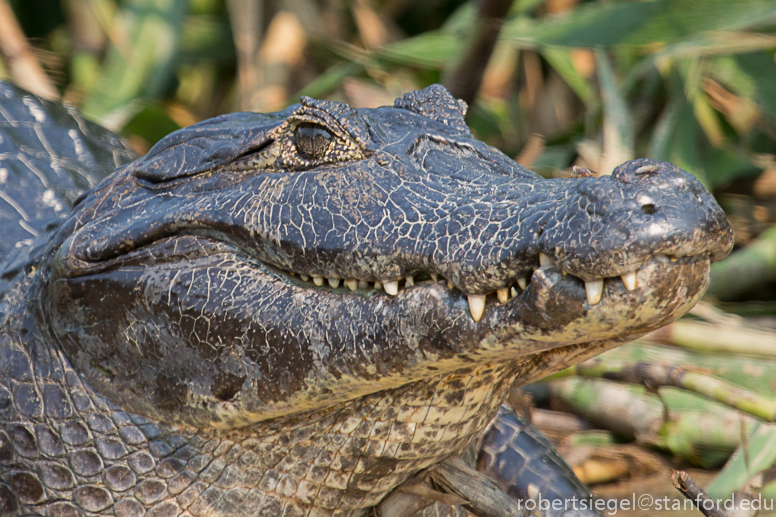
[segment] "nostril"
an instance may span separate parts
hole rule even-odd
[[[656,208],[654,200],[652,196],[645,192],[640,192],[636,197],[636,201],[640,206],[643,213],[650,215],[655,213]]]

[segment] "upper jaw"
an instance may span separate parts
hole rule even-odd
[[[338,252],[315,247],[323,244],[303,239],[310,249],[299,249],[300,243],[278,241],[263,228],[245,227],[245,221],[233,218],[231,214],[244,212],[246,207],[235,206],[231,211],[222,210],[219,203],[210,203],[218,209],[199,210],[197,223],[188,228],[177,215],[199,208],[184,204],[170,209],[161,217],[169,217],[169,223],[155,221],[155,234],[165,236],[177,233],[206,233],[234,246],[254,259],[306,279],[309,287],[327,285],[344,289],[378,288],[393,296],[416,281],[437,278],[446,280],[468,299],[473,321],[479,321],[490,298],[504,303],[523,292],[534,271],[542,267],[556,267],[563,273],[584,281],[587,303],[592,306],[598,304],[602,296],[606,278],[615,279],[630,292],[638,286],[637,271],[655,257],[665,255],[674,258],[709,254],[713,260],[728,253],[732,244],[732,233],[724,215],[708,193],[680,171],[659,170],[647,179],[630,177],[621,172],[613,177],[539,182],[500,178],[501,187],[519,193],[487,205],[489,214],[498,214],[501,224],[490,234],[480,228],[481,242],[471,245],[478,251],[448,244],[443,248],[434,241],[399,239],[409,243],[407,249],[368,239],[358,239],[366,248],[348,249],[344,235],[339,237],[343,244]],[[133,235],[129,238],[114,230],[101,219],[69,238],[59,253],[62,276],[74,277],[120,264],[122,255],[110,249],[133,241],[141,248],[149,244]],[[658,184],[649,197],[659,208],[654,215],[641,213],[636,201],[650,185]],[[532,217],[520,219],[521,191],[537,193],[544,202],[528,203]],[[671,220],[672,206],[693,201],[700,209],[686,211],[691,216],[679,221]],[[581,216],[588,217],[589,235],[574,232],[574,226],[567,223]],[[625,238],[618,237],[618,214],[636,213],[625,217]],[[643,160],[623,165],[620,171],[644,167]],[[616,213],[612,207],[618,196],[626,200]],[[117,261],[90,260],[91,256],[113,256]],[[599,205],[592,217],[589,209],[595,202]],[[553,200],[565,198],[566,204],[556,205]],[[474,197],[471,206],[485,206]],[[371,245],[377,248],[370,254],[363,252]],[[116,220],[131,220],[131,216],[118,216]],[[667,185],[670,195],[661,197]],[[439,225],[439,221],[416,224]],[[263,180],[255,180],[260,190]]]

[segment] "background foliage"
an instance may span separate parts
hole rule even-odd
[[[467,118],[476,135],[547,177],[565,177],[575,165],[605,173],[629,158],[644,156],[671,161],[699,177],[717,196],[734,224],[738,251],[727,263],[715,265],[709,298],[725,310],[749,317],[741,320],[705,305],[689,330],[673,326],[656,338],[662,345],[631,346],[618,352],[617,360],[704,364],[708,371],[772,400],[776,375],[775,301],[776,261],[776,151],[776,3],[771,0],[516,0],[512,2],[459,0],[69,0],[0,0],[0,8],[11,9],[24,34],[8,52],[12,32],[0,26],[0,75],[40,94],[75,104],[92,119],[124,135],[142,153],[168,132],[218,114],[243,109],[262,111],[279,109],[296,101],[301,94],[345,101],[356,107],[382,106],[407,91],[441,81],[472,104]],[[712,488],[722,494],[749,485],[767,490],[776,450],[772,426],[730,424],[730,414],[719,415],[720,405],[700,398],[663,395],[659,402],[674,411],[649,438],[639,441],[695,464],[718,468],[738,446],[738,457]],[[724,437],[716,436],[713,447],[681,433],[681,412],[688,409],[710,417]],[[564,392],[581,397],[584,390],[568,382],[596,382],[564,379],[551,382],[543,398],[589,418],[590,409]],[[654,389],[620,393],[627,406],[639,397],[655,403]],[[623,442],[623,433],[609,432],[601,448]],[[481,48],[490,36],[495,45],[491,54]],[[678,358],[677,344],[695,349]],[[26,66],[43,67],[45,74],[32,74]],[[588,395],[598,403],[602,394]]]

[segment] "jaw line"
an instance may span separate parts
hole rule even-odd
[[[669,320],[676,319],[694,305],[708,287],[709,258],[706,253],[670,260],[666,255],[655,255],[637,270],[638,286],[634,291],[627,291],[619,277],[606,278],[603,296],[598,304],[590,306],[586,301],[584,282],[574,275],[563,275],[558,267],[542,267],[533,271],[526,289],[504,303],[497,302],[493,294],[489,295],[481,322],[472,321],[466,294],[455,288],[449,289],[443,281],[422,281],[392,296],[380,290],[370,289],[349,290],[342,284],[337,288],[314,285],[273,266],[260,261],[244,250],[218,239],[203,235],[187,237],[204,243],[205,255],[231,252],[262,275],[278,280],[292,289],[292,296],[322,296],[334,301],[348,297],[358,297],[369,303],[396,308],[400,313],[402,305],[417,305],[418,298],[433,298],[437,304],[448,307],[445,319],[456,325],[463,325],[484,340],[491,333],[501,340],[513,341],[516,337],[537,344],[547,344],[558,340],[557,331],[573,322],[584,328],[583,320],[597,320],[587,326],[590,332],[609,328],[602,334],[613,338],[629,328],[635,329],[651,321],[650,328],[638,335],[657,329],[655,318],[661,316],[662,326],[672,311],[687,306],[684,310]],[[161,259],[156,263],[174,266],[176,260],[163,251],[182,235],[176,235],[133,250],[116,258],[97,263],[81,263],[82,268],[71,268],[69,278],[84,276],[122,267],[136,258],[152,254]],[[646,318],[637,316],[638,308],[644,306],[652,307],[653,314]],[[558,347],[600,338],[586,335],[584,340],[562,340]],[[687,303],[680,303],[680,293],[671,292],[669,284],[681,289],[688,299]],[[628,325],[616,325],[618,313]],[[155,254],[154,248],[160,248],[163,253]],[[633,313],[626,317],[624,308]]]

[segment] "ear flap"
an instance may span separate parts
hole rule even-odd
[[[464,101],[455,99],[446,88],[437,83],[419,91],[411,91],[395,101],[394,107],[409,110],[447,125],[453,128],[461,135],[473,136],[464,119],[468,106]]]

